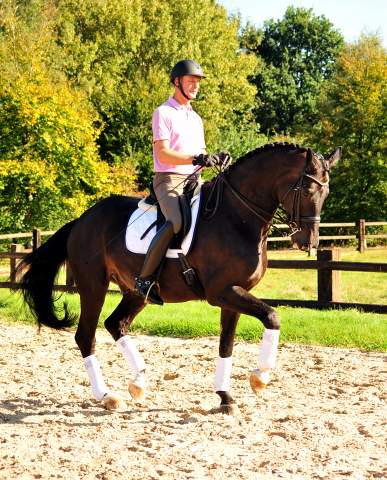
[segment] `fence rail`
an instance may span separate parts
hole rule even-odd
[[[23,238],[33,237],[35,233],[31,232],[26,232],[28,233],[24,233],[8,234],[0,235],[0,240],[3,239]],[[55,231],[40,231],[41,236],[50,236],[55,234],[57,232]]]
[[[358,250],[363,253],[366,249],[366,239],[387,238],[387,234],[380,234],[374,235],[370,234],[366,234],[365,227],[370,226],[382,226],[387,225],[387,222],[366,222],[363,218],[357,222],[331,223],[320,223],[318,228],[333,228],[350,227],[357,228],[357,233],[353,235],[319,235],[319,240],[358,240]],[[41,242],[41,236],[50,236],[56,233],[56,231],[42,231],[39,229],[34,229],[32,232],[8,234],[0,235],[0,240],[23,238],[33,238],[33,247],[34,249],[40,246]],[[291,237],[268,237],[268,242],[279,241],[291,241]],[[289,226],[280,224],[275,227],[288,230]]]
[[[367,249],[366,243],[366,239],[377,238],[387,238],[387,234],[380,234],[374,235],[370,234],[366,234],[365,227],[370,226],[382,226],[387,225],[387,222],[366,222],[363,218],[357,222],[337,223],[320,223],[318,228],[339,227],[350,227],[357,228],[357,233],[354,235],[319,235],[319,240],[358,240],[358,245],[357,249],[362,253]],[[287,237],[268,237],[268,241],[291,241],[291,238]],[[283,225],[274,225],[278,228],[286,229],[290,227]]]
[[[349,262],[329,260],[328,261],[322,260],[281,260],[273,259],[268,261],[268,268],[285,269],[308,269],[340,271],[374,272],[382,273],[387,272],[387,263],[354,262]],[[325,252],[331,250],[320,250]]]

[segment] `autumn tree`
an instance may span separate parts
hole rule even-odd
[[[337,70],[330,83],[326,84],[318,106],[320,114],[318,123],[310,136],[310,140],[321,152],[327,152],[337,145],[343,145],[343,157],[332,173],[331,192],[324,205],[325,219],[353,221],[362,218],[371,221],[385,221],[387,217],[387,52],[383,46],[381,38],[374,34],[363,33],[356,42],[348,44],[337,61]]]
[[[50,77],[47,67],[49,46],[53,39],[53,12],[46,11],[37,19],[40,28],[30,30],[18,13],[18,6],[13,0],[1,4],[1,22],[2,38],[0,47],[0,231],[5,232],[31,231],[34,227],[49,229],[58,228],[66,221],[77,217],[98,199],[119,190],[116,180],[112,181],[108,165],[99,158],[96,142],[99,132],[93,127],[98,115],[81,92],[75,92],[64,82],[59,81],[57,76]]]
[[[308,128],[316,121],[317,113],[316,104],[323,82],[330,78],[334,70],[334,64],[344,43],[343,36],[324,15],[316,16],[311,9],[290,6],[281,20],[272,19],[264,22],[262,29],[249,24],[243,29],[240,38],[242,50],[257,55],[261,61],[254,76],[251,77],[251,83],[257,87],[257,92],[254,111],[256,119],[263,133],[281,133],[294,134]]]

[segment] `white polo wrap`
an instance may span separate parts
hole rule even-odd
[[[259,370],[265,370],[270,369],[274,367],[276,358],[280,332],[279,330],[265,329],[263,334],[263,338],[261,347],[259,355]]]
[[[126,360],[134,376],[135,376],[141,371],[146,369],[146,365],[140,353],[129,336],[125,335],[116,342],[119,349]]]
[[[232,366],[233,356],[225,358],[218,357],[217,362],[214,383],[214,392],[221,391],[229,391],[230,387],[230,378]]]
[[[87,374],[91,385],[92,391],[94,395],[97,400],[101,401],[103,398],[109,391],[103,379],[99,363],[95,355],[91,355],[83,359]]]

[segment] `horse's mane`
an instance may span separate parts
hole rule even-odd
[[[285,147],[296,148],[302,151],[306,152],[309,148],[298,144],[287,142],[274,142],[272,143],[268,143],[248,152],[234,161],[230,166],[228,170],[232,169],[236,166],[244,162],[244,160],[265,151],[278,148]],[[314,157],[318,159],[321,163],[325,171],[328,171],[327,167],[325,164],[323,155],[317,154],[312,150]]]

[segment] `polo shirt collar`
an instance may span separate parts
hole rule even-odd
[[[174,98],[170,96],[168,100],[168,103],[176,109],[191,110],[192,110],[192,108],[191,104],[189,104],[187,109],[185,108],[180,104]]]

